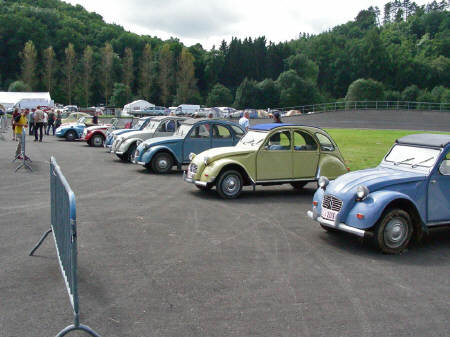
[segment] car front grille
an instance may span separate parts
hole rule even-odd
[[[324,195],[322,206],[324,208],[338,212],[341,210],[343,204],[342,200],[339,199],[331,195]]]

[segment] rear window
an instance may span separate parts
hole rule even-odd
[[[315,133],[316,136],[319,141],[321,150],[324,151],[334,151],[335,149],[335,148],[331,140],[326,136],[320,133]]]

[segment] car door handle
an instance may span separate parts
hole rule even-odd
[[[435,184],[437,181],[434,179],[433,178],[430,182],[431,184]]]

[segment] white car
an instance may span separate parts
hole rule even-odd
[[[158,116],[152,118],[145,128],[141,130],[132,131],[118,136],[113,143],[110,151],[115,154],[119,158],[124,161],[132,162],[134,158],[134,154],[137,147],[140,143],[150,138],[170,136],[174,133],[181,123],[181,122],[187,118],[172,116]]]

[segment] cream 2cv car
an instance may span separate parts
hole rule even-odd
[[[112,146],[111,151],[113,153],[119,158],[124,161],[133,162],[136,148],[142,142],[150,138],[171,136],[178,128],[182,121],[187,118],[172,116],[158,116],[151,119],[151,120],[144,129],[130,132],[121,135],[117,137]]]
[[[193,183],[200,189],[206,190],[214,186],[221,197],[229,199],[238,197],[244,185],[272,185],[289,183],[295,188],[301,189],[307,182],[317,181],[321,175],[326,175],[332,179],[347,172],[343,158],[336,144],[326,132],[320,128],[291,124],[274,123],[254,125],[235,147],[217,148],[205,151],[197,155],[191,154],[191,162],[185,175],[185,181]]]

